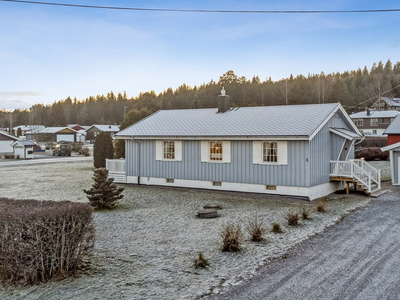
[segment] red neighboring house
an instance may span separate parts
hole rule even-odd
[[[399,143],[400,141],[400,116],[399,114],[387,128],[383,134],[388,136],[388,146],[394,144]]]

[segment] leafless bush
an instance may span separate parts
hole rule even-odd
[[[309,209],[305,208],[304,207],[301,213],[303,220],[309,220],[310,218],[309,213],[310,215],[310,213]]]
[[[81,149],[79,153],[80,153],[80,154],[85,156],[89,156],[89,148],[85,147],[84,147],[82,148]]]
[[[81,267],[83,258],[91,253],[94,240],[94,227],[92,223],[92,210],[89,204],[73,203],[68,201],[56,202],[52,201],[16,200],[0,198],[0,279],[14,283],[33,284],[55,278],[62,278],[72,275]]]
[[[299,221],[299,212],[296,210],[290,209],[286,212],[286,216],[285,217],[288,222],[288,225],[291,226],[297,226]]]
[[[236,252],[241,250],[241,245],[243,240],[243,236],[240,225],[236,225],[232,223],[228,223],[223,226],[221,234],[220,234],[222,238],[222,251],[225,252]]]
[[[210,264],[208,260],[208,259],[205,258],[202,252],[199,252],[198,257],[194,257],[193,261],[195,269],[200,268],[207,268]]]
[[[282,233],[282,229],[280,224],[278,223],[272,223],[272,232],[277,233]]]
[[[323,200],[322,200],[318,202],[317,205],[317,211],[321,213],[325,213],[326,211],[326,202]]]
[[[356,149],[355,153],[355,157],[358,158],[363,158],[366,160],[376,160],[374,159],[387,160],[388,158],[388,151],[382,152],[380,148],[378,147],[371,147],[367,148],[362,148]]]
[[[253,220],[249,221],[248,225],[246,227],[247,232],[249,233],[252,239],[252,241],[257,242],[262,241],[263,239],[263,235],[265,232],[264,224],[261,220],[260,222],[256,216]]]

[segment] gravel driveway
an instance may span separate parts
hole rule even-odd
[[[234,287],[227,293],[212,297],[211,299],[336,299],[400,299],[400,280],[399,276],[400,264],[400,187],[390,189],[388,193],[372,201],[370,205],[346,217],[341,223],[326,230],[323,235],[318,235],[290,251],[286,258],[277,259],[262,269],[251,281],[239,286]]]

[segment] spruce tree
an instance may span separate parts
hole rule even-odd
[[[94,160],[94,167],[97,168],[105,168],[106,166],[106,159],[112,159],[114,156],[113,142],[110,134],[105,132],[102,132],[96,136],[93,152]]]
[[[83,190],[87,195],[91,206],[100,209],[111,209],[115,207],[118,200],[123,198],[124,195],[120,194],[124,191],[124,188],[117,186],[113,181],[115,180],[112,178],[108,178],[108,170],[104,168],[94,169],[94,174],[93,178],[94,182],[90,190]]]

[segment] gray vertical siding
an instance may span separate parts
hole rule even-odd
[[[349,129],[339,113],[336,113],[310,142],[306,141],[288,141],[288,165],[269,165],[253,164],[252,157],[253,141],[231,141],[231,163],[209,163],[201,162],[201,141],[182,141],[182,161],[174,162],[156,161],[156,146],[154,140],[126,141],[126,171],[128,176],[139,176],[138,151],[140,146],[140,177],[147,177],[170,178],[180,179],[214,181],[291,186],[310,187],[329,182],[330,168],[330,160],[336,160],[342,147],[344,138],[330,132],[330,127],[344,128]],[[349,159],[354,157],[354,149],[350,149]]]
[[[392,180],[393,183],[397,184],[399,183],[398,172],[398,162],[400,157],[400,153],[397,149],[396,151],[393,151],[393,162],[391,162],[393,165],[393,176],[394,178]]]
[[[126,171],[128,176],[138,176],[138,167],[137,163],[138,157],[138,145],[140,145],[140,176],[145,177],[172,178],[178,179],[199,180],[244,183],[278,185],[308,187],[310,183],[309,176],[310,168],[308,159],[309,157],[309,145],[308,141],[288,141],[288,165],[267,165],[253,164],[252,159],[253,155],[252,151],[253,145],[252,141],[231,141],[231,163],[211,163],[201,162],[201,145],[200,141],[182,141],[182,161],[176,162],[156,161],[156,148],[154,140],[140,140],[140,144],[135,141],[126,141]]]
[[[349,129],[347,125],[338,112],[337,112],[323,127],[310,143],[310,163],[311,168],[310,172],[311,176],[311,186],[315,186],[321,184],[329,182],[330,170],[330,160],[337,160],[343,144],[344,138],[332,133],[328,130],[332,127]],[[354,157],[354,149],[351,148],[349,158]]]

